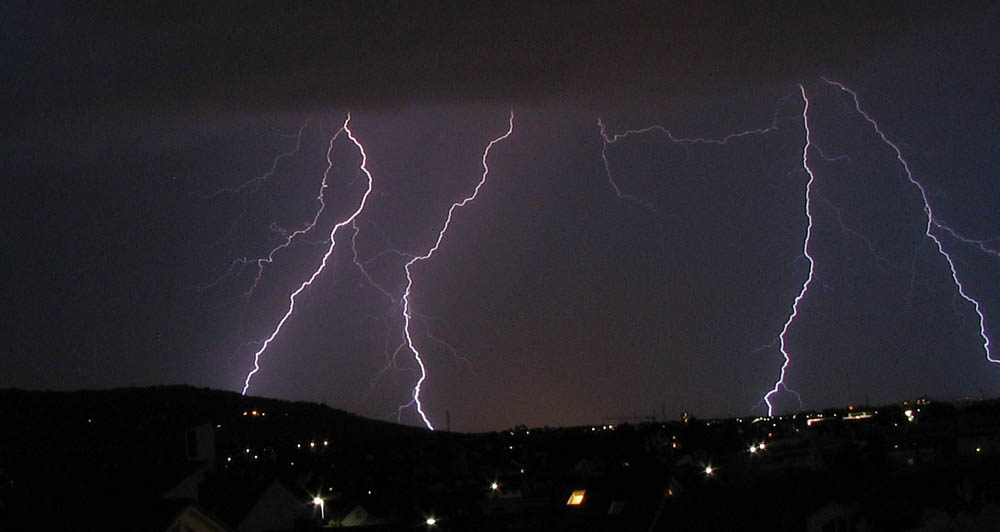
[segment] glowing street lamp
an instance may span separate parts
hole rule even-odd
[[[426,518],[425,523],[428,527],[433,527],[436,525],[437,521],[435,517],[430,517]]]
[[[324,501],[321,497],[317,495],[312,500],[313,505],[319,508],[321,513],[321,518],[325,520],[325,506]]]

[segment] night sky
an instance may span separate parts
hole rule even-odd
[[[940,221],[967,238],[986,239],[987,252],[937,230],[969,295],[979,301],[1000,358],[1000,133],[999,8],[996,3],[838,2],[764,2],[511,2],[491,4],[441,1],[414,3],[176,5],[170,2],[115,7],[7,2],[0,10],[4,62],[3,299],[0,387],[59,390],[181,383],[240,391],[259,341],[269,335],[287,307],[289,294],[317,268],[333,225],[355,211],[366,187],[359,152],[343,135],[327,150],[350,110],[352,131],[366,149],[375,187],[357,224],[356,252],[383,295],[353,263],[350,225],[339,232],[334,255],[262,358],[250,394],[319,402],[373,418],[396,419],[418,376],[412,354],[404,350],[389,363],[402,338],[401,297],[406,260],[432,246],[451,204],[469,195],[477,184],[485,144],[504,133],[512,109],[515,132],[490,152],[490,174],[477,199],[457,212],[437,254],[413,267],[413,337],[428,367],[421,400],[434,425],[464,431],[601,423],[611,418],[690,412],[701,417],[764,414],[761,397],[773,386],[783,361],[775,341],[807,276],[803,106],[799,83],[810,100],[814,279],[785,338],[792,357],[786,379],[807,408],[896,401],[921,395],[944,399],[1000,395],[1000,366],[987,362],[974,307],[958,295],[946,262],[926,235],[922,198],[891,150],[827,77],[856,90],[862,107],[901,150]],[[746,129],[773,128],[718,144],[673,144],[662,132],[634,135],[607,146],[608,167],[626,199],[617,196],[604,167],[599,117],[612,134],[659,124],[680,137],[720,138]],[[327,206],[315,229],[275,256],[248,297],[256,267],[241,264],[260,257],[313,218],[320,183],[328,166]],[[793,394],[775,395],[777,412],[800,407]],[[421,424],[412,407],[399,421]],[[225,190],[265,176],[237,192]]]

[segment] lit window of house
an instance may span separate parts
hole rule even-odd
[[[585,497],[586,491],[584,490],[574,490],[571,494],[567,502],[567,506],[578,506],[582,505]]]

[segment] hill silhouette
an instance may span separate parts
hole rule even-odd
[[[257,474],[244,483],[253,485],[263,478],[277,476],[276,452],[290,445],[316,444],[336,447],[338,455],[364,455],[414,447],[414,441],[448,439],[448,434],[432,435],[425,430],[364,418],[323,405],[246,396],[231,392],[183,386],[158,387],[65,392],[0,390],[0,410],[3,414],[3,436],[0,440],[0,526],[3,530],[17,530],[14,524],[29,520],[33,529],[88,528],[99,522],[105,530],[109,522],[122,523],[123,529],[144,529],[136,524],[149,522],[163,493],[205,463],[191,456],[189,434],[194,427],[212,426],[218,460],[233,459],[238,449],[253,449],[255,456],[245,456]]]

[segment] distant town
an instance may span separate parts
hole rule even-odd
[[[677,530],[900,531],[997,530],[1000,525],[1000,400],[936,401],[925,396],[889,405],[856,405],[770,417],[699,419],[681,412],[672,420],[642,418],[571,428],[525,427],[480,434],[435,432],[362,418],[317,404],[248,397],[229,392],[176,386],[77,392],[0,391],[3,433],[0,443],[0,530],[236,531],[251,532],[331,529],[453,531],[673,531]]]

